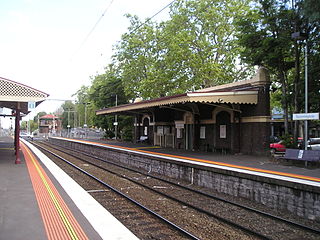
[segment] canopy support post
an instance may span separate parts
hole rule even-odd
[[[21,164],[20,154],[19,149],[20,151],[20,142],[19,138],[20,134],[20,110],[18,109],[16,109],[15,127],[15,153],[16,157],[15,164]]]

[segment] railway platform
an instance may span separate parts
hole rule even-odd
[[[49,142],[60,146],[91,154],[116,164],[134,167],[138,168],[150,174],[157,174],[174,179],[178,181],[182,181],[186,184],[202,187],[230,196],[244,199],[261,204],[277,211],[288,211],[295,215],[306,219],[319,221],[320,217],[319,211],[320,179],[320,169],[316,167],[310,168],[306,168],[299,166],[282,164],[268,157],[211,153],[163,148],[154,147],[143,144],[136,144],[90,139],[70,139],[66,138],[52,137]]]
[[[83,141],[101,144],[104,144],[126,148],[142,152],[147,152],[162,156],[168,156],[185,159],[189,159],[193,160],[195,164],[203,160],[213,164],[219,164],[240,169],[248,169],[254,171],[261,171],[267,173],[275,174],[279,173],[279,174],[283,173],[292,177],[298,176],[314,178],[320,182],[320,167],[308,167],[306,168],[303,162],[299,165],[281,162],[267,156],[259,156],[215,153],[211,152],[195,151],[189,151],[178,149],[166,148],[139,143],[136,144],[128,142],[119,142],[112,140],[88,139],[73,139],[79,141]]]
[[[14,146],[13,139],[9,137],[0,137],[0,240],[4,240],[8,239],[12,240],[31,239],[38,240],[48,239],[52,240],[75,239],[137,239],[134,235],[98,203],[76,183],[59,168],[26,142],[21,144],[21,164],[15,164]]]

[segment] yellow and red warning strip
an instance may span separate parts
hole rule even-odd
[[[155,155],[186,160],[197,162],[205,163],[215,165],[226,167],[257,172],[275,175],[293,178],[300,179],[317,182],[320,182],[320,178],[290,173],[275,171],[262,169],[243,166],[225,163],[202,159],[175,155],[156,152],[147,151],[135,148],[132,148],[120,146],[94,142],[83,140],[78,140],[65,138],[68,140],[83,142],[91,144],[97,144],[109,147],[123,149],[133,151],[150,154]]]
[[[68,207],[51,181],[44,170],[39,163],[35,156],[25,144],[21,144],[21,149],[24,155],[27,166],[33,187],[43,221],[47,236],[48,236],[48,240],[59,240],[63,239],[80,240],[87,240],[88,238],[77,221]]]

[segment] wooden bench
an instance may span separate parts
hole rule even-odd
[[[305,167],[307,167],[309,161],[310,162],[320,162],[320,151],[314,150],[309,150],[291,149],[286,149],[286,151],[284,157],[282,157],[282,159],[300,161],[304,161],[305,163]]]

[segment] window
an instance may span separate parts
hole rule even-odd
[[[206,127],[205,126],[201,126],[200,129],[200,139],[205,139],[205,133]]]
[[[184,129],[180,128],[177,128],[177,138],[181,139],[182,137],[182,130]]]
[[[220,125],[220,138],[226,138],[226,125]]]

